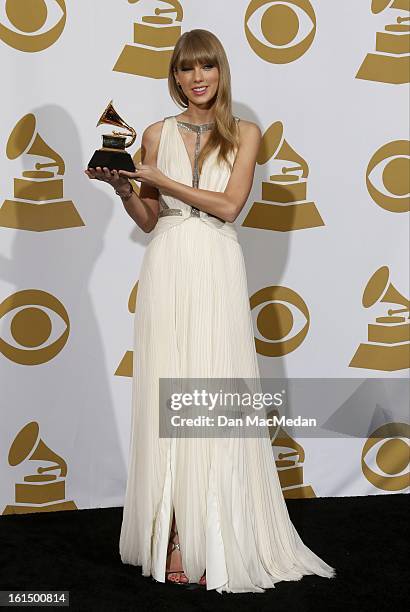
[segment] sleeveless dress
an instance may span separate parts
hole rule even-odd
[[[278,582],[300,580],[306,573],[332,578],[336,572],[304,544],[290,520],[278,477],[270,438],[161,438],[158,434],[158,377],[179,378],[260,377],[254,339],[244,260],[235,225],[208,214],[168,195],[160,194],[160,215],[144,255],[139,277],[135,318],[131,433],[129,451],[129,468],[119,546],[121,562],[142,567],[142,574],[164,583],[169,535],[174,510],[179,538],[183,569],[190,582],[198,582],[206,569],[206,589],[221,592],[261,592]],[[192,175],[191,163],[178,125],[197,130],[197,144],[203,129],[168,117],[164,120],[156,165],[166,175],[179,182],[202,189],[223,192],[230,177],[230,166],[217,163],[217,150],[205,159],[200,176]]]

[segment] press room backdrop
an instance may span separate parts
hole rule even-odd
[[[408,108],[410,0],[226,0],[130,0],[74,2],[69,0],[0,0],[0,49],[2,80],[0,148],[0,240],[1,395],[0,512],[4,514],[122,505],[125,491],[130,430],[133,323],[140,266],[149,239],[126,214],[118,197],[107,185],[88,180],[83,170],[107,129],[95,125],[110,99],[121,117],[135,128],[139,136],[130,153],[138,160],[141,135],[147,125],[180,111],[168,96],[166,73],[173,46],[181,33],[198,27],[212,30],[223,42],[231,65],[235,115],[258,123],[264,135],[252,191],[236,224],[244,252],[260,369],[262,377],[348,379],[344,396],[316,398],[330,427],[321,437],[296,439],[282,430],[282,447],[272,445],[285,497],[364,495],[408,491],[408,410],[403,393],[377,393],[371,401],[357,401],[369,379],[379,379],[379,389],[388,389],[386,383],[409,378],[409,139]]]

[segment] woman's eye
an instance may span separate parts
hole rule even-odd
[[[209,65],[205,65],[204,68],[207,69],[212,69],[214,66],[210,64]]]

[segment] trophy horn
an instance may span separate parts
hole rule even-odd
[[[126,136],[132,139],[127,143],[125,143],[125,147],[129,147],[135,142],[136,138],[136,131],[123,120],[120,116],[115,109],[113,105],[113,100],[111,100],[105,109],[96,125],[106,124],[124,128],[129,130],[130,134],[125,134],[121,132],[117,132],[113,131],[113,134],[117,136]]]

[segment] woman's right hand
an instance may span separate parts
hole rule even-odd
[[[118,171],[114,170],[110,171],[107,167],[98,167],[96,168],[88,168],[85,172],[90,179],[96,179],[105,182],[109,183],[114,189],[119,191],[126,186],[129,182],[128,178],[119,175]]]

